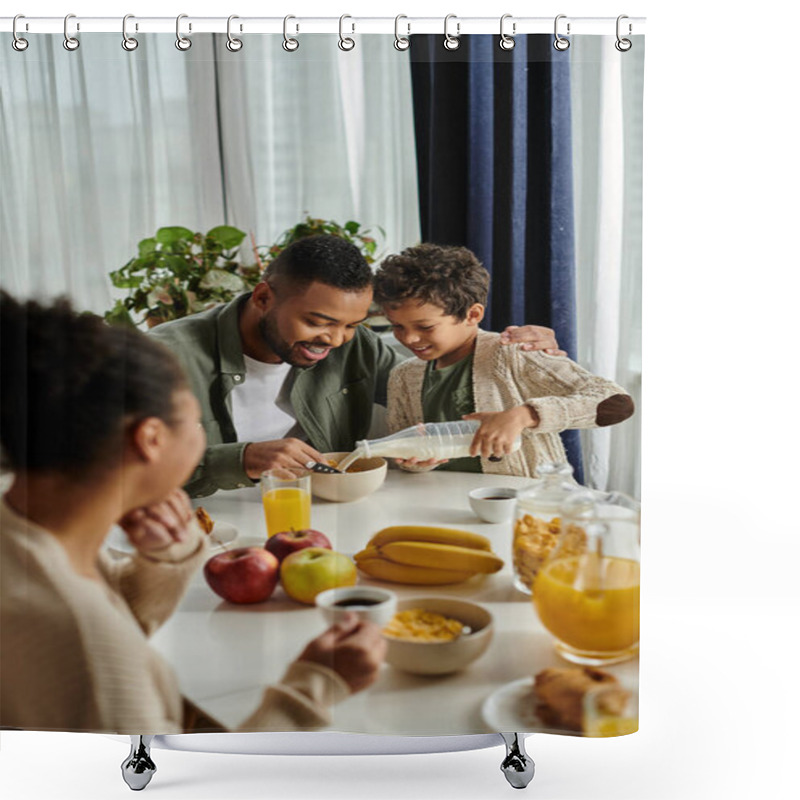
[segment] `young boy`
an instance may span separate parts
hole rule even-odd
[[[447,469],[533,476],[538,463],[567,460],[558,432],[568,428],[586,428],[616,424],[633,415],[634,403],[623,389],[611,381],[593,375],[568,358],[501,345],[500,334],[480,330],[491,278],[473,253],[465,248],[422,244],[385,259],[375,275],[375,298],[392,324],[395,337],[417,356],[393,368],[388,385],[388,424],[391,432],[422,422],[473,419],[482,422],[472,442],[472,457],[451,460],[441,467]],[[414,471],[435,466],[435,462],[415,463],[410,460],[399,465]],[[513,442],[521,434],[522,448],[510,454]]]

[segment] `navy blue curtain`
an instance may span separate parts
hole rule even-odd
[[[469,247],[481,259],[493,278],[484,328],[501,331],[506,325],[532,323],[554,328],[561,348],[576,357],[576,321],[569,55],[554,49],[550,35],[517,36],[513,51],[501,51],[497,36],[463,35],[458,51],[446,50],[439,35],[415,35],[410,47],[420,200],[422,241]],[[577,479],[583,481],[578,431],[561,434]]]

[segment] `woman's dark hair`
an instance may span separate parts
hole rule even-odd
[[[172,424],[174,392],[188,385],[175,357],[157,342],[132,328],[108,326],[98,315],[76,313],[64,297],[46,306],[33,301],[19,302],[5,292],[0,292],[0,434],[5,464],[13,470],[35,471],[68,470],[81,474],[113,461],[118,455],[127,423],[153,416]]]
[[[306,237],[298,240],[286,247],[267,267],[262,278],[274,288],[285,287],[290,291],[302,290],[315,281],[347,292],[357,292],[371,287],[373,273],[359,249],[353,244],[340,237],[325,234]]]
[[[451,246],[447,247],[431,244],[421,244],[404,249],[400,254],[388,256],[382,263],[375,274],[374,285],[376,302],[390,307],[408,300],[415,300],[422,304],[429,303],[442,309],[446,315],[455,317],[459,321],[465,319],[469,308],[476,303],[486,306],[490,282],[490,275],[475,255],[468,248]]]

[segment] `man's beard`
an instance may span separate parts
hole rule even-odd
[[[258,328],[259,334],[262,340],[270,349],[275,354],[284,362],[294,366],[305,366],[294,362],[292,355],[292,348],[290,344],[281,338],[277,328],[277,324],[274,313],[270,311],[266,313],[259,319]]]

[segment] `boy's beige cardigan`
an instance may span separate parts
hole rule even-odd
[[[483,473],[509,474],[533,477],[538,463],[565,461],[566,455],[558,432],[572,428],[589,428],[614,424],[630,417],[634,409],[633,401],[623,389],[612,381],[593,375],[566,357],[552,356],[539,351],[524,351],[517,345],[501,345],[499,333],[479,331],[473,361],[472,384],[476,412],[499,412],[524,404],[532,406],[539,416],[539,426],[522,431],[522,448],[495,463],[481,457]],[[422,392],[426,362],[413,358],[395,367],[390,376],[388,387],[388,426],[391,433],[423,421]],[[405,467],[411,471],[422,471],[418,468]]]

